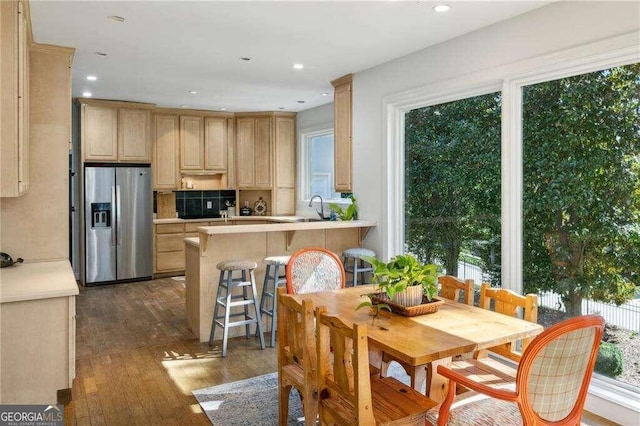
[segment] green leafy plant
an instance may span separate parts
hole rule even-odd
[[[330,210],[333,211],[340,220],[344,221],[357,220],[358,210],[356,203],[356,199],[352,194],[350,198],[351,204],[345,209],[335,203],[330,203],[329,206]]]
[[[606,342],[601,342],[598,353],[594,369],[595,371],[612,378],[619,376],[623,371],[623,357],[619,348],[614,344]]]
[[[373,266],[373,283],[377,285],[382,292],[385,292],[392,300],[395,294],[404,290],[408,287],[418,285],[422,286],[423,293],[430,302],[437,293],[437,266],[433,264],[424,264],[420,262],[411,254],[394,256],[387,264],[373,257],[365,256],[361,258]]]
[[[379,316],[381,310],[386,310],[392,313],[392,311],[389,305],[382,303],[374,304],[371,299],[375,294],[365,294],[369,299],[369,300],[362,302],[356,307],[356,311],[362,308],[367,307],[374,313],[372,317],[372,325],[374,325],[376,320]]]

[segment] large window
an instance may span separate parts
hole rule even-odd
[[[489,280],[498,286],[500,275],[500,119],[501,105],[499,92],[411,110],[405,115],[405,249],[425,261],[435,262],[443,266],[444,273],[464,278],[472,278],[478,283]]]
[[[617,367],[599,372],[616,377],[616,381],[595,373],[590,389],[589,410],[623,424],[632,423],[637,417],[640,371],[637,364],[640,355],[640,181],[640,55],[637,48],[637,35],[627,35],[595,43],[493,69],[385,97],[384,104],[387,114],[386,174],[383,181],[388,197],[383,216],[382,251],[386,259],[404,250],[447,264],[444,247],[435,231],[441,223],[451,223],[448,242],[463,241],[461,253],[499,233],[500,257],[494,248],[492,258],[479,254],[493,283],[520,293],[535,292],[540,297],[539,321],[545,327],[574,314],[599,314],[606,318],[604,353],[614,367],[622,357],[622,373]],[[448,151],[464,138],[452,138],[456,131],[473,128],[476,116],[469,114],[467,121],[454,116],[455,130],[437,120],[445,107],[473,102],[477,94],[497,92],[501,94],[499,169],[500,195],[500,226],[481,237],[457,237],[469,221],[458,223],[460,211],[447,204],[452,213],[435,209],[441,197],[458,201],[475,196],[473,191],[483,187],[491,200],[494,186],[476,177],[464,181],[465,173],[473,175],[476,171],[458,166],[469,161],[464,150],[453,156]],[[492,146],[474,146],[478,160],[486,162]],[[419,132],[431,134],[426,139],[413,128],[420,114]],[[454,179],[441,186],[449,173]],[[440,163],[441,156],[448,157],[448,163]],[[497,263],[492,273],[491,258]],[[450,260],[448,270],[456,270]],[[494,275],[500,268],[500,280]],[[411,151],[420,146],[418,155]],[[612,412],[610,402],[618,408]],[[488,162],[493,171],[496,163]]]
[[[340,193],[334,192],[334,136],[333,129],[326,129],[308,133],[303,133],[302,138],[302,170],[301,199],[308,200],[314,195],[320,195],[324,200],[333,199],[340,199]]]
[[[640,356],[640,344],[634,336],[640,332],[640,304],[633,301],[640,276],[640,63],[527,86],[523,90],[523,280],[525,292],[539,293],[541,297],[540,317],[546,326],[570,316],[595,313],[603,315],[608,324],[605,339],[612,341],[611,358],[606,368],[597,366],[595,370],[631,384],[640,385],[637,362]]]

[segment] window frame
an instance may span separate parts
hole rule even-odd
[[[328,123],[300,131],[299,156],[299,180],[298,199],[302,201],[308,202],[313,194],[310,194],[311,172],[311,155],[310,142],[313,137],[328,135],[334,135],[334,130],[333,123]],[[323,199],[323,202],[340,203],[344,203],[345,199],[340,198]],[[335,183],[331,181],[333,191]],[[334,148],[335,146],[335,138],[334,140]],[[334,177],[335,179],[335,170]]]

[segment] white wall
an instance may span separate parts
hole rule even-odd
[[[334,121],[334,105],[332,101],[331,103],[297,113],[296,122],[297,132],[296,136],[297,144],[297,154],[298,174],[297,179],[299,188],[301,180],[301,166],[302,163],[301,134],[333,127]],[[315,210],[318,206],[308,207],[308,202],[302,201],[298,195],[296,215],[301,216],[316,217]]]
[[[498,23],[475,32],[355,74],[353,93],[353,190],[358,198],[360,218],[377,221],[380,227],[385,226],[387,202],[385,166],[386,162],[385,154],[387,141],[386,112],[382,106],[385,97],[443,81],[487,71],[500,79],[509,77],[507,66],[516,62],[638,30],[640,26],[640,2],[558,2],[535,10],[529,13]],[[365,245],[385,257],[395,254],[388,251],[380,228],[370,231],[365,241]]]

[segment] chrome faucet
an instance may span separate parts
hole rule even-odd
[[[323,200],[321,196],[319,195],[313,195],[311,198],[308,206],[310,207],[314,206],[312,204],[314,199],[317,198],[321,199],[320,200],[320,208],[319,212],[317,209],[316,211],[320,218],[323,220],[328,219],[324,217],[324,213]]]

